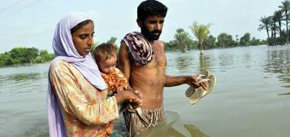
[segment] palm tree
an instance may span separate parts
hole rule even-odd
[[[288,0],[284,0],[286,1],[282,2],[282,6],[279,6],[279,7],[284,13],[286,25],[286,30],[288,36],[288,23],[289,17],[288,12],[290,9],[290,2]]]
[[[277,18],[274,17],[276,16],[270,16],[270,19],[271,23],[270,21],[271,28],[270,26],[271,30],[271,38],[275,38],[274,39],[276,38],[277,24],[276,26]]]
[[[276,22],[277,20],[278,24],[278,28],[280,36],[281,38],[282,34],[282,26],[281,22],[283,17],[282,14],[282,10],[279,10],[274,12],[274,18]]]
[[[269,20],[271,20],[270,17],[262,17],[260,20],[262,24],[260,24],[258,30],[260,31],[264,29],[265,29],[267,33],[267,37],[269,40],[269,31],[270,23],[271,21]]]
[[[208,36],[209,32],[210,24],[206,25],[199,24],[196,22],[195,21],[191,27],[191,29],[195,36],[198,40],[198,47],[201,55],[202,53],[203,55],[202,49],[204,49],[204,43]]]

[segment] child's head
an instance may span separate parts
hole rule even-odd
[[[117,55],[117,50],[115,46],[111,44],[101,44],[95,48],[93,54],[94,52],[94,57],[99,68],[102,73],[108,74],[112,72],[115,68],[116,67]]]

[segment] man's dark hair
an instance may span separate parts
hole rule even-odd
[[[148,16],[161,15],[159,16],[165,17],[167,13],[167,7],[165,5],[158,1],[154,0],[147,0],[145,1],[144,1],[138,6],[137,11],[137,18],[143,22]]]
[[[84,21],[83,21],[78,24],[71,29],[71,34],[72,34],[76,31],[81,27],[88,24],[88,23],[93,22],[93,21],[89,19]]]

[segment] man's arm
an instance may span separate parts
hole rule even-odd
[[[190,77],[192,76],[165,76],[165,87],[170,87],[177,86],[182,84],[189,83],[189,82],[191,78]]]
[[[197,88],[201,86],[202,86],[202,88],[206,90],[207,88],[208,90],[208,82],[201,79],[200,76],[165,76],[165,87],[169,87],[181,85],[181,84],[185,84],[185,83],[194,87]]]
[[[120,48],[118,56],[118,68],[123,72],[125,76],[128,80],[129,82],[130,74],[130,67],[131,67],[130,65],[129,54],[127,50],[127,48],[124,42],[122,42]]]
[[[130,90],[134,92],[139,98],[140,99],[142,99],[143,95],[142,92],[141,92],[137,90],[133,90],[129,83],[130,75],[130,70],[131,66],[130,65],[129,54],[126,44],[123,42],[122,41],[118,55],[118,67],[123,73],[126,78],[127,78],[128,82],[128,88],[126,90]],[[130,103],[134,103],[132,104],[131,104],[133,108],[137,108],[138,107],[142,104],[142,100],[138,101],[140,100],[134,100],[136,101],[129,100]],[[126,92],[128,91],[124,91]]]

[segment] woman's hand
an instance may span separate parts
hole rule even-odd
[[[138,99],[133,100],[129,100],[129,101],[133,108],[134,109],[141,106],[142,104],[142,99],[143,95],[142,92],[139,91],[139,90],[135,90],[132,92],[136,93],[134,94],[138,96]]]
[[[122,103],[122,102],[126,101],[130,102],[133,106],[135,109],[135,107],[139,107],[142,103],[142,93],[140,91],[136,90],[135,91],[131,90],[125,90],[121,92],[118,92],[115,96],[118,104]]]

